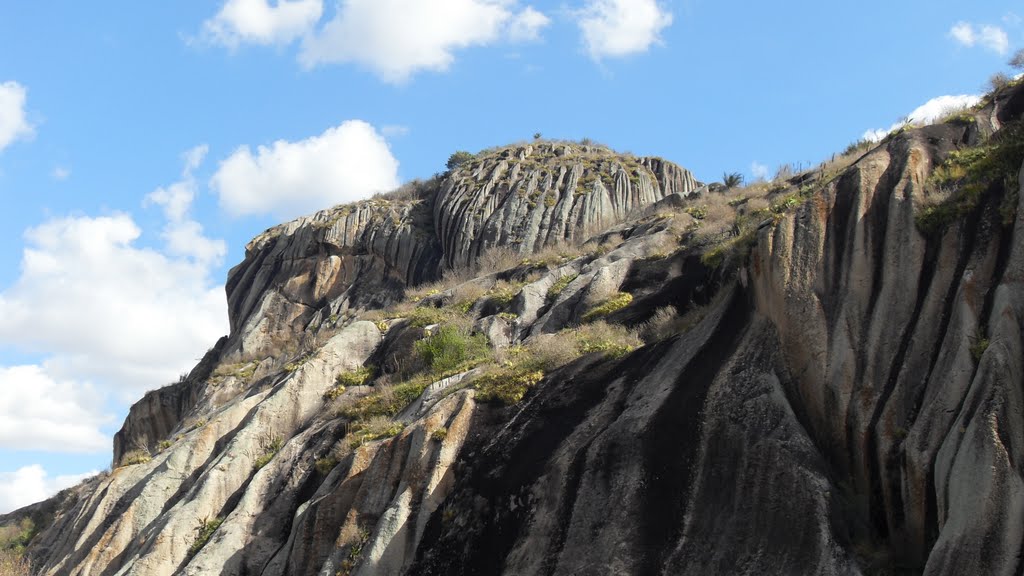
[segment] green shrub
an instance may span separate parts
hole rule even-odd
[[[972,339],[972,343],[969,349],[972,357],[976,363],[980,361],[983,355],[989,346],[990,345],[990,341],[980,329],[974,339]]]
[[[582,316],[582,321],[587,322],[606,316],[627,306],[633,301],[632,295],[624,292],[618,292],[609,299],[594,307]]]
[[[432,440],[440,442],[446,439],[448,432],[447,427],[440,427],[431,432],[431,438]]]
[[[33,520],[29,517],[25,517],[20,520],[17,525],[10,525],[0,528],[0,552],[13,552],[12,557],[18,557],[24,553],[26,547],[39,531]],[[6,574],[0,570],[0,576]]]
[[[432,334],[415,343],[414,347],[416,351],[430,367],[431,371],[436,375],[442,376],[457,372],[467,368],[474,362],[484,357],[489,349],[485,335],[469,335],[456,327],[448,326],[441,326]]]
[[[223,518],[218,517],[211,520],[207,519],[200,520],[197,529],[197,535],[187,554],[191,557],[198,553],[208,542],[212,535],[219,527],[223,522]]]
[[[450,155],[446,163],[446,168],[449,170],[454,170],[469,161],[474,159],[476,157],[467,151],[457,151]]]
[[[338,461],[332,456],[328,456],[316,460],[315,465],[317,472],[324,476],[328,475],[337,465]]]
[[[1024,156],[1024,122],[1018,120],[1005,126],[985,144],[956,151],[950,154],[944,162],[934,170],[928,181],[930,188],[953,189],[953,193],[941,202],[923,206],[916,216],[916,224],[923,234],[940,233],[953,223],[973,212],[978,206],[985,191],[994,183],[1001,183],[1004,193],[1003,204],[1000,209],[1004,225],[1011,225],[1016,217],[1017,174]]]

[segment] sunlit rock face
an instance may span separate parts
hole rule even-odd
[[[674,221],[662,213],[711,193],[683,169],[656,159],[634,158],[580,145],[543,143],[508,147],[469,161],[404,198],[383,198],[331,209],[272,229],[253,240],[228,282],[232,331],[185,380],[140,400],[117,438],[114,472],[83,484],[50,503],[52,520],[28,547],[40,573],[49,575],[294,574],[869,574],[902,571],[932,575],[1018,573],[1024,524],[1024,157],[1016,161],[1021,172],[986,189],[970,212],[925,235],[918,224],[935,170],[956,149],[977,145],[1024,114],[1024,89],[1006,90],[967,120],[904,131],[861,153],[840,171],[800,177],[816,185],[789,209],[770,210],[753,228],[743,259],[714,260],[686,234],[699,225],[678,209]],[[520,402],[506,406],[485,401],[464,372],[426,384],[423,393],[386,423],[397,428],[364,442],[338,412],[379,389],[362,384],[336,389],[336,377],[364,366],[388,375],[411,363],[416,341],[437,328],[394,319],[359,321],[357,314],[401,300],[409,287],[438,277],[444,266],[465,266],[493,248],[507,247],[526,257],[550,245],[589,241],[595,247],[541,268],[530,264],[468,280],[479,293],[515,280],[517,292],[500,310],[483,298],[467,307],[472,326],[501,348],[558,344],[566,328],[587,323],[595,305],[627,292],[630,299],[604,317],[609,323],[638,327],[669,306],[687,321],[625,355],[592,352],[545,373]],[[455,289],[428,296],[423,306],[452,305]]]

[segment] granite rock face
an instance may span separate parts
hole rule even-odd
[[[986,187],[967,214],[925,234],[917,221],[934,192],[928,178],[955,149],[973,145],[1024,116],[1024,89],[1006,91],[966,122],[953,122],[894,134],[835,174],[814,176],[815,187],[794,208],[770,211],[741,260],[715,261],[687,235],[694,221],[660,214],[689,195],[708,194],[685,170],[659,160],[618,157],[576,145],[515,146],[475,159],[426,186],[416,200],[383,199],[332,209],[270,230],[254,240],[228,282],[232,332],[185,381],[143,398],[119,433],[118,463],[129,445],[150,447],[151,461],[119,467],[56,499],[53,523],[33,540],[28,551],[43,575],[469,574],[1018,574],[1024,533],[1024,161],[1013,179]],[[511,279],[522,284],[504,309],[478,303],[469,308],[475,328],[500,347],[552,342],[615,294],[630,293],[630,302],[606,315],[607,322],[638,327],[669,306],[685,320],[673,333],[617,358],[594,352],[551,371],[517,405],[497,406],[463,385],[475,375],[467,372],[434,382],[391,422],[402,430],[388,438],[359,443],[324,398],[340,372],[398,363],[431,328],[401,320],[355,321],[356,312],[399,300],[408,286],[435,278],[444,266],[464,266],[492,247],[511,247],[525,255],[546,247],[594,238],[602,248],[543,267],[470,280],[478,294]],[[354,384],[332,401],[346,406],[372,390]],[[426,306],[451,301],[458,288],[425,299]]]
[[[245,260],[230,271],[227,286],[231,332],[226,355],[233,361],[245,361],[277,351],[325,323],[333,324],[353,309],[381,307],[401,297],[404,287],[439,278],[443,267],[466,267],[488,248],[512,247],[524,256],[550,245],[584,240],[669,195],[687,196],[700,185],[688,171],[662,159],[623,156],[601,147],[540,143],[482,154],[445,175],[419,185],[406,200],[377,199],[332,208],[268,230],[247,244]]]

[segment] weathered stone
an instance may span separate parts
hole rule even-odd
[[[853,575],[893,569],[932,575],[1018,573],[1024,526],[1024,165],[1019,171],[1016,222],[1004,227],[998,189],[983,194],[976,212],[928,238],[915,224],[933,168],[956,146],[971,142],[1024,115],[1024,87],[1003,93],[975,117],[988,122],[973,127],[956,123],[903,132],[869,151],[801,206],[765,221],[748,258],[735,273],[705,265],[696,249],[661,255],[669,229],[649,208],[666,209],[697,186],[687,172],[659,160],[612,157],[595,147],[581,146],[561,155],[545,143],[509,149],[464,165],[436,188],[435,206],[368,203],[324,212],[275,228],[254,240],[229,281],[232,337],[182,383],[144,397],[119,433],[119,457],[128,443],[172,439],[150,462],[127,466],[77,487],[46,508],[56,517],[28,548],[41,574],[261,574],[802,574]],[[547,374],[517,406],[478,405],[465,373],[436,382],[395,418],[406,427],[396,436],[354,446],[325,396],[338,374],[368,364],[395,374],[423,331],[395,321],[385,337],[369,322],[323,321],[357,307],[383,302],[447,264],[468,264],[488,247],[513,245],[525,252],[563,240],[580,241],[597,233],[597,239],[626,238],[605,254],[582,256],[531,279],[511,304],[515,323],[488,315],[476,327],[500,343],[554,346],[595,305],[622,289],[635,299],[612,320],[636,326],[664,307],[685,315],[675,334],[617,359],[592,353]],[[230,374],[218,389],[210,376],[213,362],[242,361],[259,357],[247,379]],[[195,546],[199,521],[223,519],[204,546]],[[295,344],[301,334],[311,355],[277,355],[274,349]],[[342,393],[339,406],[370,391],[362,385]],[[556,296],[550,288],[567,276],[572,278]]]

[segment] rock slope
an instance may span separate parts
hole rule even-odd
[[[490,247],[513,247],[525,256],[543,247],[587,237],[670,195],[687,196],[700,185],[688,171],[664,160],[618,155],[603,147],[537,143],[480,155],[449,173],[406,191],[412,200],[377,199],[329,209],[269,230],[248,243],[245,261],[230,271],[227,285],[231,334],[226,357],[239,361],[261,357],[308,333],[310,327],[345,315],[351,309],[381,307],[400,297],[404,287],[439,278],[442,267],[465,267]]]
[[[183,383],[149,396],[134,409],[119,437],[119,465],[148,450],[152,460],[116,468],[62,496],[54,522],[30,543],[29,554],[43,574],[260,574],[1018,574],[1024,537],[1024,142],[999,136],[1020,127],[1024,113],[1024,87],[996,93],[982,108],[943,124],[896,133],[837,171],[800,176],[770,192],[773,203],[717,238],[702,237],[696,204],[710,197],[684,170],[657,160],[607,156],[565,145],[517,146],[482,156],[426,187],[418,201],[381,200],[330,210],[271,230],[253,241],[228,283],[233,331]],[[564,346],[572,327],[602,313],[609,324],[648,327],[667,309],[682,317],[670,330],[628,354],[603,354],[600,347],[542,375],[519,403],[497,404],[474,381],[480,369],[432,382],[373,439],[340,413],[386,388],[384,381],[336,389],[335,378],[365,365],[396,379],[420,349],[413,343],[442,329],[414,317],[459,308],[495,346],[549,352]],[[354,320],[360,311],[400,300],[408,286],[437,277],[439,268],[471,262],[489,247],[513,245],[525,255],[560,242],[589,240],[593,249],[541,265],[531,261],[429,296],[404,319]],[[968,170],[943,187],[935,179],[969,154],[1008,142],[1013,177],[999,178],[986,163],[984,186],[974,186]]]

